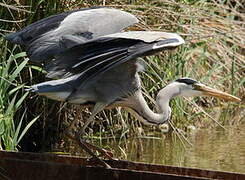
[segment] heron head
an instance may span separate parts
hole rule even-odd
[[[239,98],[234,96],[216,89],[209,87],[195,80],[188,78],[181,78],[174,81],[177,83],[179,83],[180,91],[180,96],[188,97],[195,96],[211,96],[215,97],[229,101],[239,102],[242,100]]]

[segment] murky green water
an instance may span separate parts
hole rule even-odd
[[[157,135],[138,138],[126,138],[120,141],[118,140],[103,140],[100,144],[109,147],[114,150],[115,157],[134,161],[177,166],[193,167],[217,170],[239,172],[245,173],[245,125],[243,125],[238,127],[228,128],[228,130],[221,130],[217,131],[213,130],[198,130],[188,135],[188,140],[194,145],[184,147],[178,137],[174,135],[167,135],[167,136],[159,134]],[[73,149],[77,152],[77,148]]]
[[[177,166],[194,167],[210,169],[241,172],[245,172],[245,133],[244,129],[235,129],[228,132],[218,132],[201,130],[190,136],[189,141],[194,145],[184,148],[179,140],[170,136],[165,139],[133,139],[128,141],[128,148],[126,153],[129,160],[146,162],[158,164],[173,165]]]

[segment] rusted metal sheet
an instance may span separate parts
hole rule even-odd
[[[214,179],[241,180],[245,179],[245,174],[233,173],[217,171],[213,171],[191,168],[176,167],[170,166],[156,165],[126,161],[105,161],[113,168],[107,169],[100,167],[96,167],[95,163],[85,158],[48,154],[12,152],[0,151],[0,180],[10,179],[27,180],[31,179],[40,180],[44,179],[47,180],[51,179],[60,180],[65,180],[70,179],[74,180],[78,179],[89,180],[111,179],[120,180],[157,180],[179,180]]]

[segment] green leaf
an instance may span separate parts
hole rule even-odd
[[[27,52],[21,52],[19,53],[14,55],[13,57],[14,59],[18,59],[18,58],[27,56],[26,53]],[[25,59],[30,60],[28,58]]]
[[[26,97],[29,93],[30,92],[26,92],[17,102],[15,105],[15,109],[19,109],[18,108],[22,103]]]
[[[36,122],[36,120],[41,116],[37,116],[37,117],[33,119],[33,120],[28,123],[28,124],[24,129],[18,139],[17,144],[18,144],[23,137],[31,126],[32,126],[32,124]]]
[[[17,67],[14,72],[10,75],[9,80],[11,82],[17,77],[23,68],[24,68],[28,61],[28,59],[26,59],[18,66]]]
[[[42,73],[47,73],[43,68],[38,66],[32,65],[28,67],[32,67],[30,68],[33,69]]]
[[[15,92],[24,87],[24,84],[20,85],[10,90],[8,94],[11,95]]]
[[[15,131],[14,137],[13,140],[14,146],[17,146],[18,143],[17,140],[20,130],[24,116],[26,111],[25,111],[21,117],[21,118],[17,127]]]
[[[4,134],[5,130],[5,126],[3,116],[4,115],[0,114],[0,136],[2,136]]]
[[[12,114],[10,113],[14,111],[16,97],[17,95],[17,93],[16,93],[10,103],[5,113],[5,115],[7,115]]]

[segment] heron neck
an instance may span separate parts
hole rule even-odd
[[[138,119],[145,124],[150,125],[154,125],[161,124],[168,120],[169,116],[169,111],[168,113],[169,107],[167,102],[166,105],[167,110],[163,109],[157,113],[153,112],[149,107],[142,94],[140,90],[139,90],[130,98],[127,106],[129,107],[128,110],[130,113]]]

